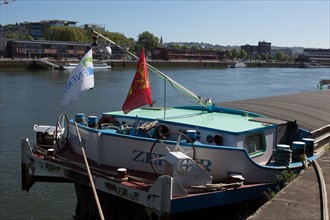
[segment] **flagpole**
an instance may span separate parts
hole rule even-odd
[[[207,98],[208,99],[203,99],[203,98],[197,95],[177,82],[166,75],[159,70],[148,63],[147,62],[147,67],[152,71],[164,79],[169,81],[173,87],[172,83],[173,84],[187,95],[193,98],[197,101],[197,103],[204,107],[208,107],[213,105],[211,101],[211,99]],[[116,46],[130,55],[136,59],[138,59],[138,57],[134,54],[126,49],[117,44],[113,41],[109,39],[101,34],[92,29],[93,33],[98,36],[106,40],[112,44],[116,45]]]
[[[166,81],[164,78],[164,120],[166,117]]]

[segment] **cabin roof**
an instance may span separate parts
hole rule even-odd
[[[157,120],[161,122],[167,121],[167,122],[188,124],[199,127],[204,127],[226,131],[231,132],[245,132],[249,130],[264,128],[266,124],[258,121],[251,121],[255,117],[246,116],[238,114],[225,113],[221,112],[210,112],[190,109],[172,108],[166,109],[166,116],[164,120],[164,110],[161,108],[142,108],[140,109],[136,109],[132,111],[125,115],[122,111],[111,112],[107,112],[104,114],[108,114],[114,117],[135,117],[153,120]]]

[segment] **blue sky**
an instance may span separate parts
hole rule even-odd
[[[76,21],[81,25],[89,23],[104,25],[107,31],[123,33],[127,37],[137,39],[138,35],[144,31],[149,31],[158,37],[162,37],[165,42],[202,42],[227,46],[250,44],[257,45],[260,40],[271,42],[273,46],[300,46],[314,48],[330,48],[330,42],[329,31],[330,27],[329,20],[330,0],[322,0],[300,1],[296,0],[276,1],[265,0],[261,1],[235,0],[231,1],[190,1],[186,0],[176,1],[159,1],[155,0],[143,1],[125,1],[63,0],[20,0],[12,1],[7,4],[2,4],[0,10],[1,25],[18,23],[26,21],[37,22],[41,20],[50,20],[54,19]]]

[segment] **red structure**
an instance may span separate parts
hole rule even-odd
[[[224,52],[213,50],[186,50],[182,49],[162,48],[157,48],[153,50],[151,58],[155,60],[223,60],[225,57]]]

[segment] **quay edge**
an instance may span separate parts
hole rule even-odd
[[[219,69],[226,68],[233,62],[209,61],[203,60],[201,61],[147,61],[152,65],[158,68],[196,68]],[[52,67],[36,60],[12,59],[0,59],[0,68],[3,70],[11,70],[15,69],[19,70],[32,69],[52,69]],[[247,67],[258,67],[289,68],[299,68],[303,67],[303,64],[297,63],[275,62],[250,62]],[[135,69],[136,67],[137,61],[123,60],[108,60],[106,61],[101,61],[106,63],[112,67],[112,69]],[[54,61],[50,61],[61,66],[70,61]],[[74,61],[77,62],[78,60]]]

